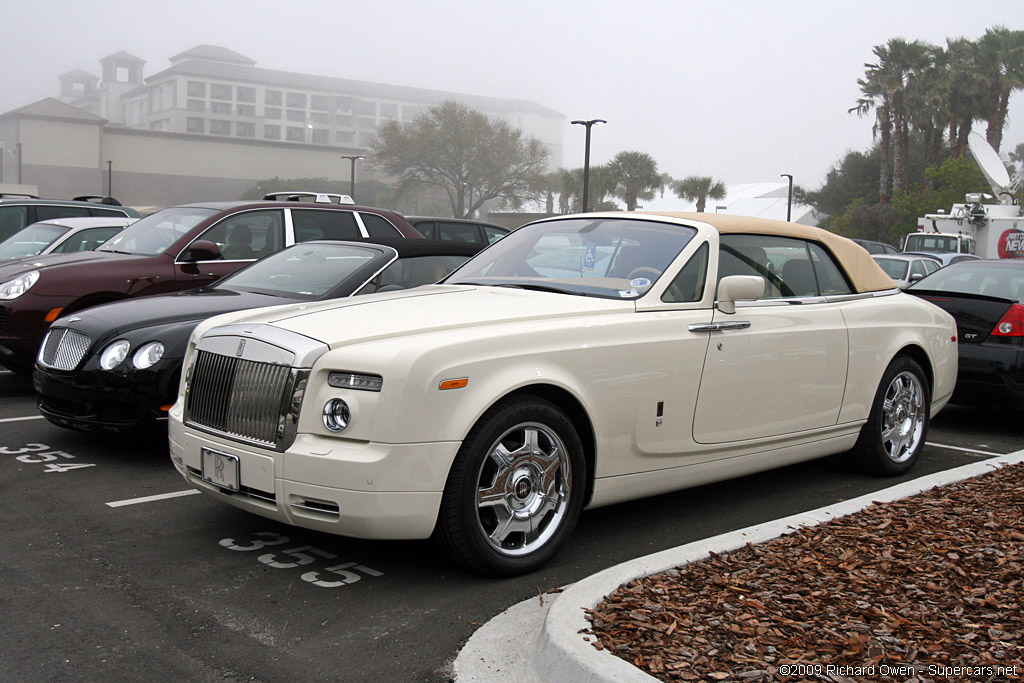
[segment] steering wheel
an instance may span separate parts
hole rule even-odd
[[[646,278],[654,282],[661,274],[663,272],[655,268],[646,266],[642,266],[636,268],[629,273],[627,277],[630,281],[639,278]]]

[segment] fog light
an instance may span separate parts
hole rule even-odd
[[[329,430],[333,432],[342,432],[348,425],[351,418],[351,412],[347,403],[343,399],[335,398],[330,400],[325,404],[322,417],[324,426]]]

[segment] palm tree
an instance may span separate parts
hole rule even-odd
[[[636,151],[624,151],[618,153],[608,165],[610,171],[615,180],[614,195],[622,198],[626,205],[627,211],[635,211],[639,200],[648,200],[653,199],[655,190],[659,187],[661,180],[655,160],[648,154]]]
[[[986,137],[988,141],[997,152],[1000,147],[1007,116],[1009,95],[1014,91],[1024,89],[1024,31],[1012,31],[1000,25],[988,30],[977,43],[978,49],[978,69],[982,76],[986,92],[986,118],[988,122]]]
[[[659,187],[660,197],[664,198],[665,189],[670,188],[673,182],[672,176],[669,173],[663,172],[659,176]]]
[[[715,181],[710,177],[690,176],[673,184],[672,188],[676,195],[689,201],[695,201],[697,212],[704,212],[707,199],[719,200],[724,199],[727,193],[726,186],[723,181]]]

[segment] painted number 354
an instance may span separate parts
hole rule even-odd
[[[94,467],[96,463],[70,463],[65,460],[76,458],[74,455],[58,450],[50,450],[48,445],[37,443],[30,443],[20,448],[0,447],[0,454],[11,455],[16,455],[16,460],[28,464],[44,464],[44,472],[66,472],[72,470],[89,467]]]
[[[383,576],[383,573],[354,562],[347,562],[327,567],[321,571],[308,571],[301,575],[301,579],[319,587],[334,588],[354,583],[362,578],[361,574],[373,577]],[[264,564],[277,569],[289,569],[312,564],[319,558],[330,561],[338,559],[336,555],[312,546],[304,545],[261,554],[257,559]],[[289,543],[290,538],[273,532],[256,532],[254,536],[259,537],[249,542],[240,542],[230,538],[221,539],[220,545],[230,550],[246,552],[260,550],[273,546],[281,546]],[[322,572],[338,576],[340,580],[328,580],[321,577]]]

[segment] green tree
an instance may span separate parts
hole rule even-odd
[[[721,181],[717,181],[710,177],[694,176],[690,176],[678,181],[673,184],[673,190],[678,197],[691,201],[695,201],[697,212],[704,212],[708,199],[720,200],[725,198],[727,191],[726,185]]]
[[[390,120],[378,128],[372,157],[378,167],[400,179],[400,191],[405,192],[422,185],[438,188],[447,194],[453,215],[459,217],[469,216],[486,202],[500,198],[516,209],[526,200],[538,197],[536,177],[545,173],[549,152],[537,138],[525,138],[519,130],[502,121],[489,119],[484,115],[456,102],[449,101],[432,108],[407,125]]]
[[[984,80],[987,128],[986,137],[988,141],[997,152],[1000,148],[1007,117],[1009,98],[1013,91],[1024,89],[1024,31],[1017,30],[1012,31],[1000,25],[987,30],[985,34],[978,42],[978,70]]]
[[[635,211],[639,200],[647,201],[654,198],[654,193],[660,185],[661,180],[655,160],[648,154],[636,151],[624,151],[618,153],[608,165],[609,170],[614,179],[615,183],[612,193],[625,201],[627,211]]]

